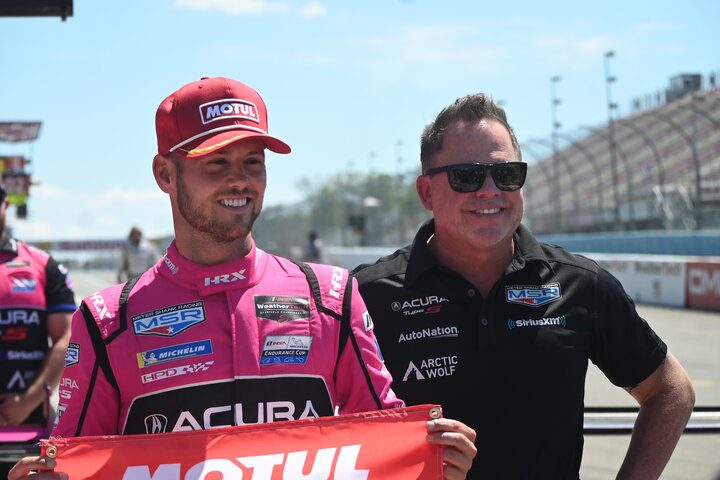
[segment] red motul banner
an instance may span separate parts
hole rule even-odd
[[[688,308],[720,311],[720,263],[707,261],[709,262],[687,262],[687,277],[686,284],[687,288],[686,301]]]
[[[121,480],[370,480],[439,480],[443,478],[441,448],[426,443],[426,423],[439,408],[433,405],[420,405],[411,407],[323,418],[174,433],[52,439],[43,442],[42,453],[54,457],[57,462],[56,472],[67,472],[71,480],[86,479]]]

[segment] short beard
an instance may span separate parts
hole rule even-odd
[[[178,174],[177,180],[177,200],[179,212],[187,223],[195,230],[200,233],[208,235],[214,242],[227,244],[231,243],[250,234],[254,222],[257,217],[256,215],[251,218],[250,223],[245,230],[238,233],[237,225],[217,221],[204,215],[199,206],[193,203],[192,199],[188,194],[189,189],[183,179],[181,162],[175,162]]]

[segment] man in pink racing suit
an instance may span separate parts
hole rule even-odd
[[[250,229],[260,212],[266,185],[265,149],[287,155],[291,147],[267,133],[267,110],[257,91],[231,79],[216,76],[185,85],[162,102],[156,114],[158,153],[153,160],[153,173],[159,188],[171,198],[175,237],[164,258],[145,274],[86,298],[74,316],[60,393],[59,420],[52,435],[67,436],[172,432],[298,419],[403,406],[390,388],[392,379],[382,360],[365,305],[346,269],[323,265],[299,264],[264,252],[255,245]],[[428,423],[428,441],[444,447],[445,477],[450,480],[464,479],[475,455],[474,430],[455,420],[439,419]],[[50,458],[26,457],[16,464],[8,478],[18,480],[32,471],[41,471],[33,480],[64,478]]]

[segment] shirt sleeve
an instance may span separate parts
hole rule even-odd
[[[594,335],[591,350],[591,359],[604,373],[612,383],[620,387],[626,387],[638,384],[649,376],[663,361],[667,353],[667,346],[657,335],[646,321],[637,312],[633,301],[627,294],[618,280],[604,269],[600,269],[597,282],[597,306]]]
[[[75,313],[72,320],[72,336],[67,350],[65,367],[59,388],[59,402],[56,420],[52,435],[66,437],[93,435],[109,435],[118,433],[118,419],[120,406],[118,391],[108,379],[102,362],[105,361],[108,369],[107,357],[102,355],[105,348],[94,320],[88,310],[82,306]],[[100,355],[96,354],[96,348],[101,349]]]
[[[391,387],[392,381],[391,375],[384,363],[378,343],[373,332],[373,323],[363,300],[358,291],[357,282],[354,278],[350,278],[352,291],[348,336],[347,341],[338,359],[335,375],[335,381],[340,403],[339,413],[351,413],[404,406],[404,402],[397,398]]]
[[[45,288],[46,302],[46,309],[49,313],[66,312],[71,312],[76,309],[76,305],[72,288],[72,283],[67,268],[60,264],[51,257],[49,257],[46,267],[46,284]]]

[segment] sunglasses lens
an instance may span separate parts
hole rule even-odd
[[[486,168],[483,166],[474,165],[470,166],[465,166],[451,167],[447,172],[448,178],[451,188],[457,192],[464,192],[462,193],[477,191],[483,184],[486,174]]]
[[[526,174],[526,166],[524,163],[516,162],[504,164],[496,164],[493,168],[492,177],[498,189],[506,191],[512,191],[520,189],[524,185]]]

